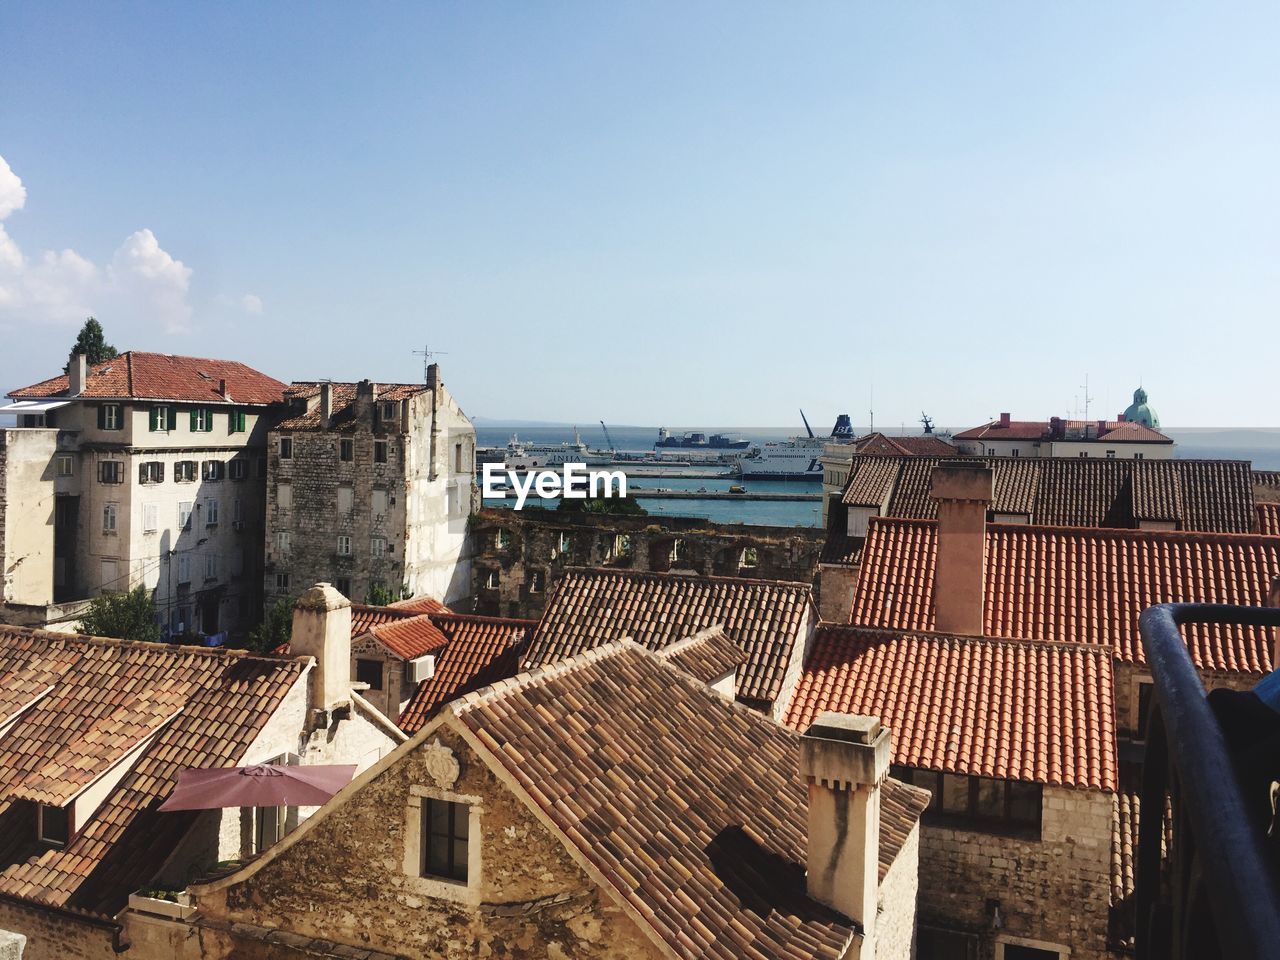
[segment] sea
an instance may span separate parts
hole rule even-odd
[[[652,515],[701,517],[719,523],[812,527],[821,525],[821,501],[751,501],[644,498],[642,489],[635,499]],[[1249,459],[1258,470],[1280,470],[1280,428],[1172,428],[1163,430],[1176,441],[1176,455],[1185,459]],[[480,447],[502,447],[515,435],[525,442],[558,443],[573,440],[575,424],[488,420],[476,417],[477,442]],[[821,492],[821,483],[774,481],[744,481],[733,476],[721,479],[647,478],[630,479],[631,488],[660,487],[676,490],[728,491],[731,485],[743,486],[747,492]],[[753,445],[785,440],[796,433],[794,428],[711,427],[668,427],[675,436],[694,430],[708,434],[721,433],[749,440]],[[625,426],[607,427],[614,450],[637,452],[652,451],[659,427]],[[577,425],[577,432],[593,451],[611,447],[599,423]],[[909,431],[880,428],[888,435],[918,435]],[[514,500],[491,500],[486,505],[511,507]],[[816,433],[829,433],[829,424],[813,424]],[[860,435],[870,431],[866,427],[854,429]],[[555,501],[546,501],[543,506],[554,507]]]

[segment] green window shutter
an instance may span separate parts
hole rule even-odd
[[[204,416],[205,432],[212,432],[213,412],[212,408],[205,408]]]
[[[197,411],[194,407],[190,412],[190,430],[194,432],[198,430]]]
[[[98,408],[98,428],[101,430],[106,428],[106,404],[100,404]]]
[[[149,412],[149,430],[155,433],[158,429],[158,409],[153,406]]]

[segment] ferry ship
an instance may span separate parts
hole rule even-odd
[[[698,452],[713,452],[745,450],[750,446],[749,440],[722,434],[711,434],[709,438],[705,433],[697,432],[686,433],[679,437],[674,436],[664,427],[660,427],[657,440],[653,446],[657,450],[675,449],[684,451],[691,450]]]
[[[600,464],[611,462],[611,457],[600,453],[593,453],[582,439],[576,427],[573,432],[573,441],[557,443],[529,443],[521,441],[514,433],[505,449],[503,460],[507,469],[519,471],[560,466],[566,463]]]
[[[806,428],[807,436],[796,436],[781,442],[765,444],[753,453],[738,462],[743,479],[822,482],[823,470],[820,460],[825,445],[830,442],[853,442],[854,434],[850,418],[847,414],[839,415],[829,437],[816,437],[801,410],[801,416]]]

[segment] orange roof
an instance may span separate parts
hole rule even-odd
[[[989,636],[1097,643],[1109,646],[1120,661],[1145,663],[1137,626],[1140,613],[1151,605],[1172,602],[1203,602],[1264,606],[1271,579],[1280,574],[1280,538],[1251,535],[1000,525],[988,526],[983,634]],[[873,517],[862,556],[850,623],[895,630],[933,630],[933,595],[937,528],[934,522]],[[1258,673],[1271,670],[1271,641],[1266,630],[1235,625],[1190,625],[1183,629],[1193,660],[1201,669]]]
[[[287,385],[239,362],[134,351],[128,351],[114,359],[90,366],[85,386],[79,397],[90,399],[144,399],[215,404],[262,405],[283,402]],[[64,374],[39,383],[12,391],[9,395],[15,399],[61,397],[69,391],[69,377]],[[228,398],[221,395],[219,383],[225,379]]]
[[[946,457],[955,455],[958,451],[952,444],[933,435],[891,437],[881,433],[872,433],[854,440],[854,445],[857,455],[897,455]]]
[[[954,435],[955,440],[994,440],[998,441],[1035,440],[1073,441],[1078,440],[1118,442],[1174,443],[1170,437],[1139,423],[1128,421],[1105,421],[1101,437],[1096,434],[1098,421],[1061,420],[1056,418],[1049,421],[1011,421],[1003,425],[999,419]],[[1089,431],[1091,435],[1086,436],[1084,431]]]
[[[447,644],[438,654],[433,676],[420,682],[399,718],[399,726],[408,733],[415,733],[432,717],[441,705],[471,691],[514,675],[518,671],[520,650],[537,621],[452,614],[432,614],[431,620],[447,639]]]
[[[434,623],[429,615],[421,614],[374,626],[369,632],[381,645],[396,656],[404,660],[411,660],[424,655],[445,645],[448,639]]]
[[[234,766],[304,672],[304,661],[257,657],[242,653],[101,639],[0,626],[0,724],[14,720],[0,737],[0,892],[56,906],[115,914],[133,890],[150,881],[194,822],[194,815],[157,813],[154,807],[170,793],[181,768]],[[64,848],[53,850],[38,844],[27,800],[62,804],[109,771],[150,737],[149,745]]]
[[[351,604],[352,617],[351,638],[353,640],[369,632],[376,626],[410,618],[417,615],[416,612],[389,607],[359,604]]]
[[[1112,664],[1107,647],[1077,644],[967,638],[870,630],[824,623],[818,629],[785,721],[792,728],[803,731],[823,710],[877,716],[892,735],[895,764],[953,773],[1114,791],[1117,783]]]
[[[1270,536],[1280,536],[1280,503],[1265,502],[1256,504],[1258,519],[1258,529],[1260,533]]]
[[[416,614],[425,613],[452,613],[450,609],[440,601],[427,595],[395,601],[389,605],[391,609],[408,611]]]

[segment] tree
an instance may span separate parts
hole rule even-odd
[[[89,365],[95,364],[114,359],[118,356],[118,352],[114,346],[106,343],[103,329],[101,325],[94,317],[90,316],[86,320],[77,337],[72,352],[84,354]],[[69,372],[70,362],[64,368],[64,373]]]
[[[583,499],[561,498],[557,511],[610,515],[641,516],[647,515],[647,511],[632,497],[629,495],[625,497],[590,497]]]
[[[387,606],[401,599],[408,599],[410,595],[409,591],[402,586],[399,595],[377,580],[371,582],[367,592],[365,603],[374,606]]]
[[[290,643],[294,601],[289,598],[282,598],[268,609],[262,622],[248,634],[248,649],[260,653],[271,653],[282,645]]]
[[[150,591],[142,585],[126,593],[107,593],[93,599],[78,628],[82,633],[125,640],[148,641],[158,641],[160,633],[156,620],[156,609]]]

